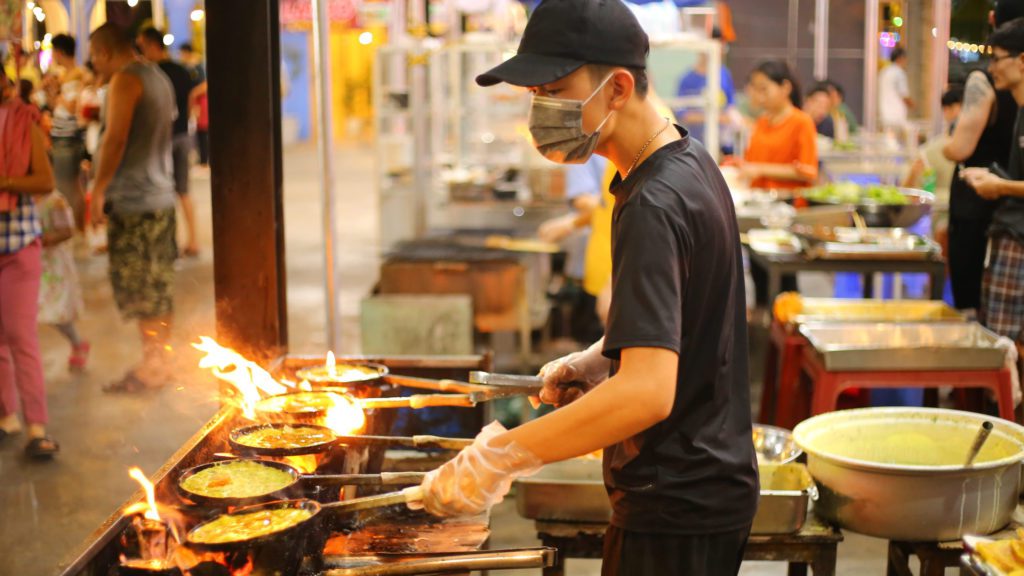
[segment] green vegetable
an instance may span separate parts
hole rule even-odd
[[[906,205],[911,201],[897,188],[892,186],[871,185],[865,188],[850,182],[838,182],[820,186],[806,191],[804,195],[807,199],[815,202],[835,204],[865,204]]]

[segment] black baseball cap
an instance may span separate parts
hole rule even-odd
[[[644,68],[649,50],[649,40],[633,13],[621,0],[542,0],[529,19],[516,55],[487,72],[476,77],[477,85],[489,86],[504,82],[518,86],[531,87],[550,83],[566,76],[586,64],[598,64],[636,68]]]

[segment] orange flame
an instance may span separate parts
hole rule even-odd
[[[255,419],[255,404],[264,396],[281,394],[291,391],[289,387],[273,378],[266,370],[233,350],[222,346],[210,337],[201,336],[199,344],[193,342],[192,347],[207,354],[199,362],[199,368],[210,369],[215,376],[233,386],[241,396],[241,407],[245,416],[250,419]]]
[[[151,520],[157,521],[161,521],[155,500],[154,485],[146,477],[140,468],[136,467],[129,468],[129,475],[139,483],[145,491],[146,499],[146,504],[140,502],[125,509],[125,514],[129,515],[140,512],[144,510],[144,517]]]
[[[332,430],[336,435],[349,435],[361,432],[366,423],[365,415],[361,407],[350,396],[338,394],[330,394],[333,402],[331,407],[327,409],[322,424]]]

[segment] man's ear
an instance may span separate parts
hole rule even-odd
[[[621,110],[633,95],[635,91],[635,80],[632,74],[627,70],[623,68],[618,68],[612,72],[612,77],[609,82],[612,87],[612,97],[609,104],[612,110]]]

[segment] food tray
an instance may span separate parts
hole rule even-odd
[[[608,523],[611,517],[611,508],[602,478],[601,461],[594,459],[575,459],[547,465],[534,476],[517,480],[516,504],[518,513],[528,519],[582,523]],[[805,523],[810,500],[816,497],[816,488],[804,464],[760,464],[761,491],[758,509],[753,521],[752,534],[786,534],[798,531]]]
[[[811,500],[817,498],[817,489],[806,467],[801,464],[759,464],[761,490],[758,508],[754,518],[751,533],[756,535],[787,534],[799,531],[804,525]]]
[[[863,233],[855,228],[834,228],[829,230],[827,237],[817,238],[805,238],[807,255],[812,258],[831,260],[857,259],[918,260],[928,259],[940,251],[940,247],[933,240],[916,234],[908,233],[903,228],[873,228]]]
[[[517,480],[517,510],[524,518],[553,521],[604,523],[610,520],[611,510],[604,484],[601,459],[583,457],[546,465],[535,475]],[[803,453],[796,445],[789,430],[772,426],[753,424],[752,436],[762,474],[762,488],[761,501],[765,502],[766,490],[790,492],[809,489],[802,474],[794,468],[785,468]],[[773,517],[763,519],[761,523],[769,531],[759,534],[795,532],[799,527],[789,530],[799,512],[790,504],[773,504],[770,513]],[[766,475],[775,479],[771,487],[763,480]],[[791,500],[797,496],[786,493],[777,497]],[[789,516],[774,517],[788,510]],[[776,495],[768,494],[774,499]]]
[[[942,301],[914,300],[834,299],[830,298],[802,298],[802,311],[793,318],[793,323],[798,324],[828,322],[934,322],[938,321],[961,322],[966,320],[965,316]]]
[[[792,255],[799,254],[802,250],[802,246],[800,240],[793,234],[785,230],[775,229],[752,229],[747,232],[746,238],[751,249],[763,254],[776,255],[788,254]]]
[[[822,357],[826,369],[832,371],[861,371],[884,370],[904,371],[923,370],[977,370],[1002,368],[1004,361],[1004,350],[995,347],[998,336],[975,322],[912,322],[908,323],[807,323],[799,327],[800,331]]]

